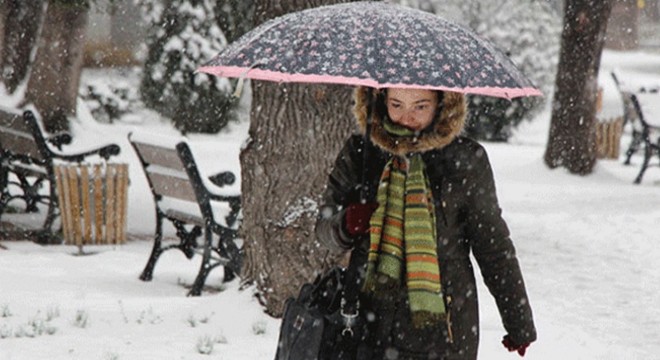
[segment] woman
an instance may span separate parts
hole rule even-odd
[[[502,341],[506,348],[523,356],[528,345],[537,338],[531,311],[517,258],[498,204],[491,168],[485,150],[475,141],[459,136],[463,127],[466,109],[464,96],[458,93],[411,89],[390,89],[379,91],[357,88],[354,112],[363,134],[366,128],[369,106],[373,104],[371,139],[365,146],[362,135],[355,135],[348,140],[338,157],[329,178],[316,228],[317,236],[322,243],[338,252],[350,249],[366,264],[361,308],[368,321],[368,339],[360,351],[373,359],[476,359],[479,339],[476,283],[469,255],[473,254],[480,268],[485,282],[495,299],[507,334]],[[367,203],[361,202],[361,186],[366,183]],[[362,151],[368,151],[366,163]]]

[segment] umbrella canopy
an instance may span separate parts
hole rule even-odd
[[[468,29],[429,13],[406,7],[380,2],[354,2],[320,7],[288,14],[268,21],[249,32],[230,45],[198,71],[225,77],[234,77],[283,82],[324,83],[368,86],[375,88],[391,87],[433,89],[508,98],[541,95],[540,91],[519,71],[506,55]]]

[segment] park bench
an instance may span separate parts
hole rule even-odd
[[[626,157],[624,164],[629,165],[632,157],[640,148],[642,141],[642,126],[637,117],[637,113],[631,100],[632,91],[623,84],[619,78],[620,77],[616,72],[612,71],[611,76],[615,84],[621,98],[623,106],[623,119],[624,121],[623,126],[629,125],[631,129],[631,140],[626,150]]]
[[[65,132],[50,136],[46,136],[33,112],[28,110],[21,113],[13,109],[0,108],[0,218],[8,210],[10,203],[16,200],[21,201],[25,204],[25,212],[37,212],[39,203],[47,206],[47,212],[45,220],[37,235],[38,240],[44,242],[50,242],[54,239],[52,226],[59,213],[54,165],[58,164],[80,163],[92,156],[97,155],[106,160],[120,152],[119,146],[112,144],[82,152],[74,153],[62,153],[62,146],[70,143],[72,139],[71,135]],[[48,187],[48,192],[44,193],[41,189],[46,182]]]
[[[636,112],[641,127],[640,134],[640,142],[644,150],[644,158],[639,173],[634,181],[635,185],[641,183],[643,176],[649,165],[651,159],[654,155],[658,156],[659,166],[660,164],[660,93],[656,92],[648,92],[644,93],[630,94],[630,99]]]
[[[657,94],[660,90],[660,85],[652,86],[633,86],[621,80],[621,75],[614,71],[610,73],[621,98],[623,105],[623,112],[624,126],[629,125],[631,129],[631,140],[627,148],[624,164],[629,165],[634,154],[639,151],[644,143],[644,125],[639,118],[639,112],[633,103],[632,98],[632,94],[645,94],[643,93]]]
[[[156,225],[153,248],[146,265],[140,276],[141,281],[152,281],[154,268],[159,257],[163,252],[172,249],[178,249],[190,260],[196,252],[201,252],[202,260],[199,271],[188,295],[193,296],[200,295],[207,277],[212,269],[219,266],[224,266],[224,281],[229,281],[239,274],[242,261],[242,249],[238,246],[236,226],[240,210],[240,195],[230,196],[220,195],[212,189],[232,184],[236,179],[232,172],[223,172],[208,178],[214,184],[207,184],[201,175],[190,148],[185,141],[178,142],[174,148],[135,139],[133,134],[129,134],[129,139],[141,163],[155,201]],[[175,227],[178,241],[167,244],[163,241],[163,222],[166,219]],[[222,209],[217,209],[224,204],[227,215],[222,218]],[[204,238],[201,247],[197,240],[202,234]],[[213,241],[214,235],[218,237],[217,243]]]

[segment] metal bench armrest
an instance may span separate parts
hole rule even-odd
[[[89,156],[98,155],[106,160],[108,160],[112,156],[120,154],[120,147],[115,144],[111,144],[103,147],[76,154],[67,154],[53,153],[54,158],[71,162],[80,162]]]
[[[45,140],[54,146],[59,150],[61,151],[63,145],[67,145],[71,143],[72,139],[72,137],[69,133],[65,132],[61,132],[53,135]]]

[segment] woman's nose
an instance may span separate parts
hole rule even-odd
[[[408,126],[413,124],[414,122],[414,117],[412,113],[412,111],[406,111],[402,117],[403,123],[404,125]]]

